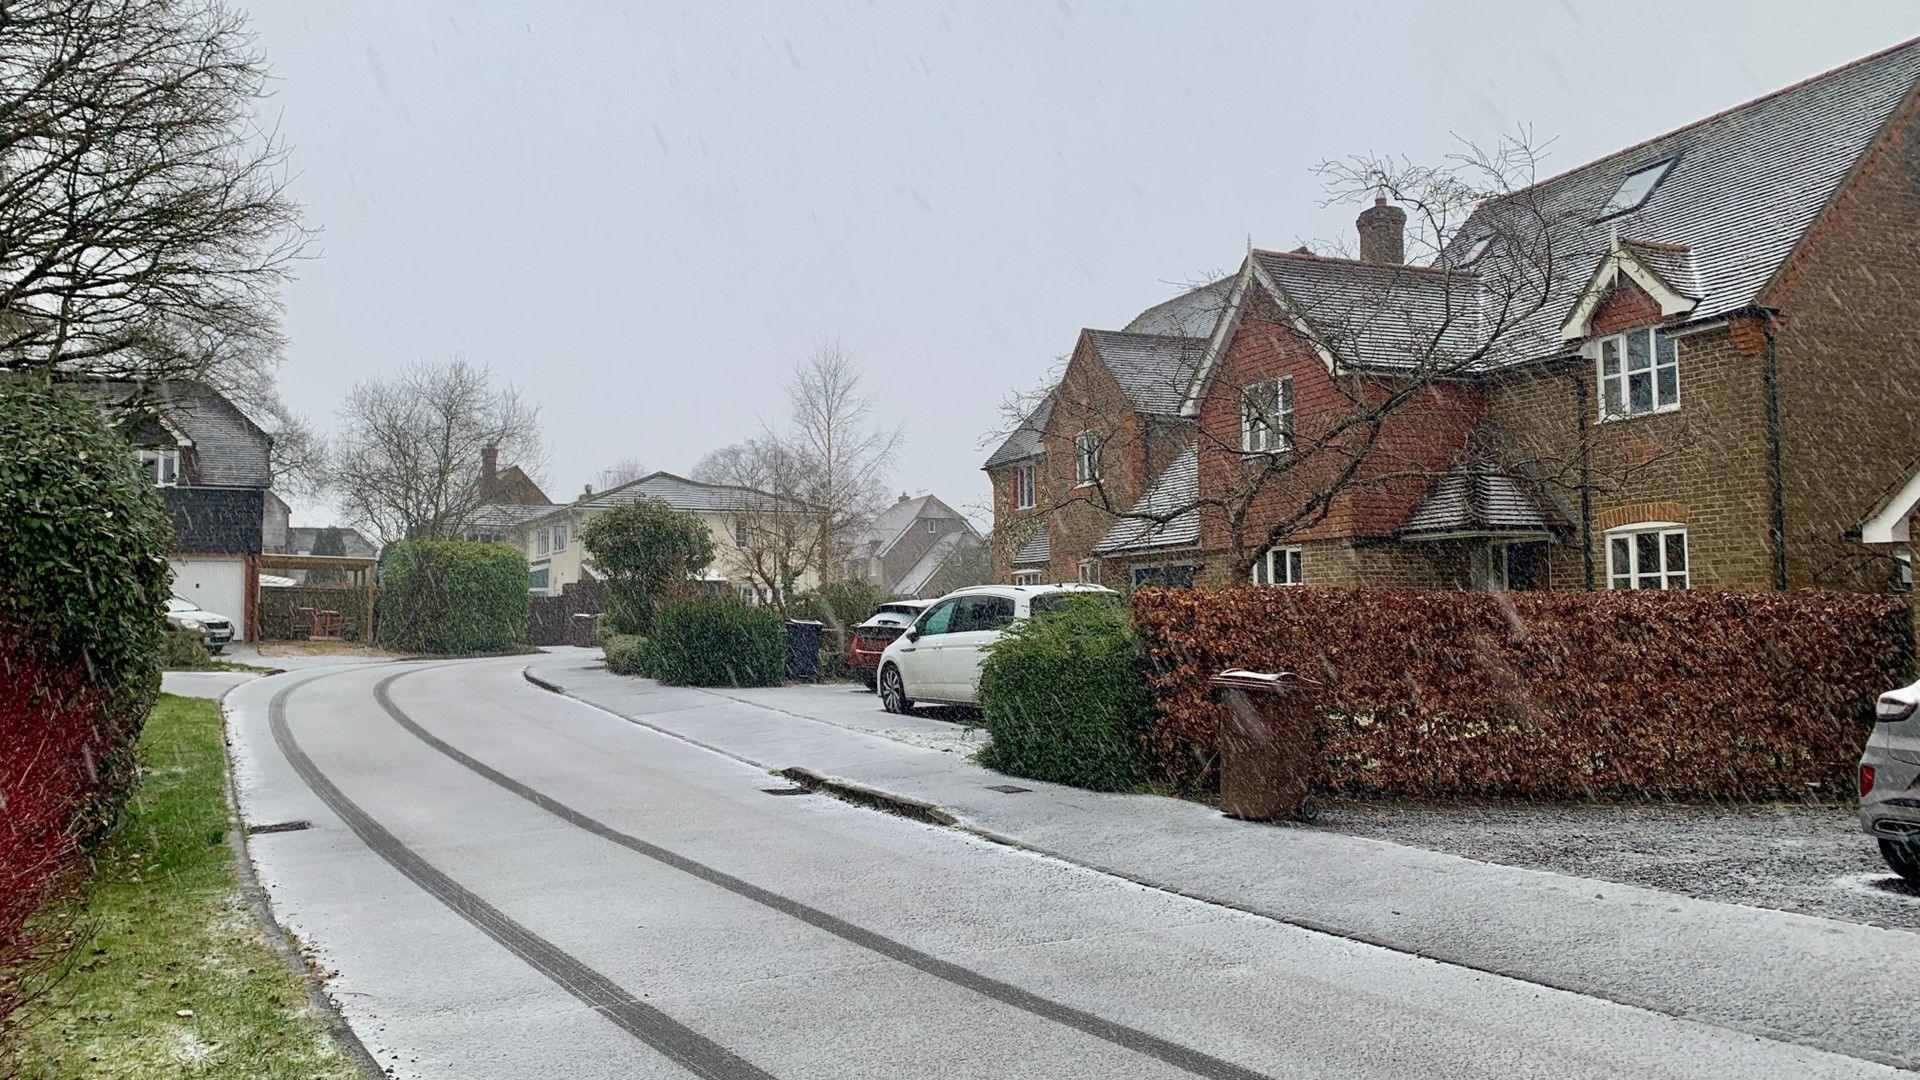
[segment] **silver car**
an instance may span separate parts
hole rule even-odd
[[[1882,695],[1876,706],[1876,723],[1859,764],[1860,818],[1864,831],[1877,839],[1883,858],[1892,869],[1907,881],[1920,886],[1920,707],[1920,682]]]
[[[166,622],[171,630],[199,636],[210,653],[218,655],[234,636],[233,622],[226,616],[204,610],[191,601],[174,594],[169,599],[166,614]]]

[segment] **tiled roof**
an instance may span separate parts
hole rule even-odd
[[[1040,455],[1043,451],[1041,434],[1051,414],[1057,391],[1049,391],[1016,430],[1012,432],[986,461],[983,468],[991,469],[1019,460]]]
[[[551,512],[557,508],[550,504],[488,503],[478,507],[468,520],[469,528],[488,529],[502,529],[514,526]]]
[[[174,379],[146,388],[145,399],[175,431],[192,443],[194,483],[205,486],[269,488],[271,484],[271,438],[230,399],[202,383]],[[101,403],[103,408],[125,405],[140,395],[140,386],[124,381],[77,380],[68,385]]]
[[[1462,464],[1440,476],[1402,530],[1402,536],[1522,533],[1540,533],[1562,523],[1556,514],[1533,497],[1519,480],[1485,464]]]
[[[1087,334],[1097,354],[1108,367],[1129,403],[1143,415],[1174,416],[1178,414],[1186,390],[1192,379],[1207,344],[1203,337],[1174,337],[1088,329]]]
[[[985,546],[977,534],[966,531],[956,531],[940,537],[889,591],[896,596],[919,596],[933,580],[938,572],[959,552],[976,550]]]
[[[1012,560],[1012,565],[1019,567],[1044,566],[1051,562],[1050,534],[1043,529],[1024,545],[1016,554]]]
[[[797,509],[799,504],[790,499],[749,488],[731,485],[703,483],[665,472],[656,472],[639,479],[578,500],[574,505],[582,508],[601,509],[632,503],[642,498],[656,499],[675,509],[698,512],[717,512],[772,508],[785,503]]]
[[[1140,517],[1121,517],[1092,549],[1097,555],[1136,550],[1192,546],[1200,541],[1200,524],[1197,511],[1190,508],[1198,493],[1197,448],[1189,447],[1165,469],[1149,491],[1130,510],[1130,514],[1164,514],[1190,507],[1163,523]]]
[[[855,550],[870,550],[873,555],[883,556],[920,521],[928,519],[958,520],[962,526],[962,531],[978,535],[971,522],[936,496],[929,494],[915,498],[899,500],[876,516],[861,536]]]
[[[1920,75],[1920,39],[1916,39],[1590,163],[1478,209],[1456,238],[1449,254],[1460,255],[1481,237],[1515,228],[1537,213],[1556,223],[1550,247],[1556,260],[1570,269],[1540,312],[1521,329],[1530,359],[1558,351],[1557,329],[1573,308],[1588,273],[1611,248],[1614,236],[1685,248],[1687,267],[1652,266],[1664,279],[1671,272],[1693,280],[1669,282],[1701,300],[1689,317],[1704,320],[1751,305]],[[1670,157],[1675,164],[1636,210],[1594,221],[1628,174]],[[1498,241],[1472,268],[1493,286],[1519,273],[1507,244]]]
[[[1142,312],[1122,328],[1124,332],[1188,338],[1206,338],[1211,334],[1217,320],[1228,303],[1234,279],[1229,276],[1191,290]]]
[[[1252,257],[1257,267],[1276,288],[1289,309],[1307,323],[1317,343],[1340,365],[1391,366],[1454,364],[1471,353],[1479,340],[1481,291],[1475,273],[1408,266],[1375,264],[1297,252],[1254,251]]]

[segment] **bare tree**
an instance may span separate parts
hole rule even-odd
[[[365,526],[385,542],[406,538],[456,538],[468,529],[485,502],[480,473],[482,450],[493,445],[505,459],[535,472],[544,458],[538,408],[511,385],[496,386],[489,369],[456,358],[442,363],[414,362],[387,379],[356,383],[340,407],[331,475],[341,510],[352,523]]]
[[[790,442],[772,433],[763,433],[708,454],[695,468],[695,480],[740,488],[734,520],[734,546],[719,552],[719,567],[731,580],[751,582],[765,595],[785,603],[806,573],[825,569],[819,564],[818,516],[803,498],[813,479],[806,460]]]
[[[1079,512],[1132,523],[1145,538],[1176,520],[1200,517],[1224,534],[1233,573],[1243,577],[1264,552],[1321,522],[1352,493],[1424,487],[1457,461],[1429,457],[1431,446],[1392,436],[1407,411],[1457,408],[1454,388],[1461,379],[1550,352],[1560,343],[1540,337],[1541,312],[1566,302],[1605,252],[1568,246],[1569,230],[1587,228],[1592,207],[1552,203],[1535,185],[1543,149],[1523,133],[1485,150],[1469,145],[1435,166],[1367,156],[1319,165],[1329,204],[1381,200],[1405,208],[1404,256],[1363,263],[1317,255],[1305,247],[1286,253],[1250,252],[1240,278],[1241,334],[1264,335],[1256,343],[1277,356],[1306,350],[1320,354],[1333,376],[1323,398],[1296,411],[1287,385],[1269,378],[1231,379],[1214,372],[1196,385],[1194,364],[1166,364],[1164,391],[1186,402],[1177,439],[1193,449],[1199,481],[1191,491],[1144,503],[1102,474],[1053,483],[1036,508],[1036,516]],[[1580,497],[1632,478],[1597,474],[1595,444],[1614,435],[1583,425],[1577,447],[1472,445],[1492,466],[1519,470],[1542,488]],[[1021,423],[1084,436],[1094,456],[1112,439],[1142,437],[1099,401],[1063,383],[1047,410],[1036,410],[1031,397],[1010,404]],[[1652,463],[1650,457],[1622,467],[1626,474]]]
[[[638,458],[631,456],[625,456],[613,464],[602,469],[595,477],[592,485],[595,489],[603,491],[640,479],[648,474],[648,470]]]
[[[835,340],[821,343],[797,366],[786,385],[793,433],[787,440],[806,475],[800,493],[816,515],[816,562],[824,578],[831,569],[842,566],[850,539],[885,503],[890,470],[904,434],[904,425],[885,426],[879,418],[875,399],[863,390],[861,373],[852,353]]]
[[[190,376],[214,383],[213,370],[229,364],[270,364],[279,355],[277,288],[306,238],[283,185],[284,150],[275,136],[252,125],[267,74],[243,18],[214,0],[8,0],[0,6],[0,369],[78,373],[146,381]]]

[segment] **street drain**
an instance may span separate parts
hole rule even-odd
[[[1000,785],[990,785],[985,788],[988,790],[1008,794],[1031,793],[1033,789],[1018,786],[1010,784],[1002,784]]]
[[[304,820],[290,821],[249,827],[248,831],[249,835],[292,832],[305,830],[311,828],[311,822]]]
[[[789,788],[776,788],[760,789],[767,794],[777,796],[790,796],[811,794],[811,789],[804,787],[791,787]]]

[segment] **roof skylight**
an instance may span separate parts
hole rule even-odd
[[[1491,234],[1477,238],[1471,242],[1456,261],[1455,265],[1462,268],[1469,267],[1480,261],[1487,253],[1493,245],[1494,238]]]
[[[1670,157],[1635,170],[1627,175],[1614,195],[1600,212],[1598,218],[1602,219],[1633,210],[1642,205],[1673,165],[1676,159]]]

